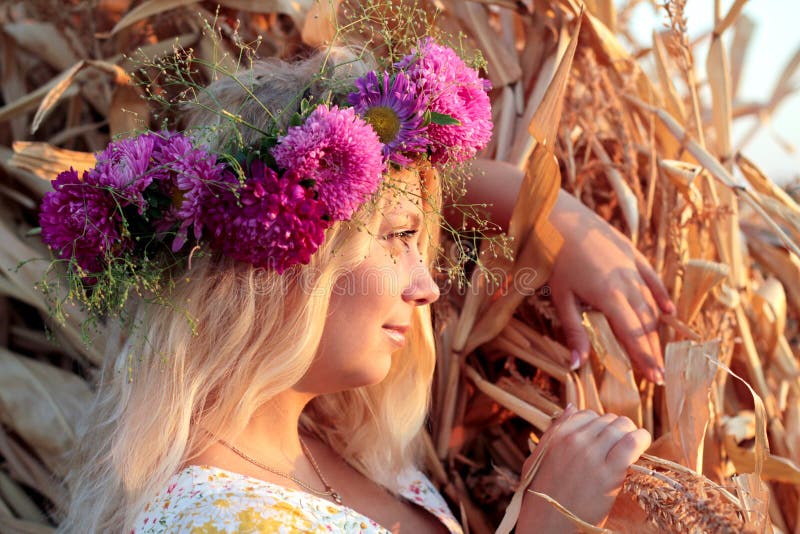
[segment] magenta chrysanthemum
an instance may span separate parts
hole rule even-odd
[[[160,169],[153,167],[152,157],[154,152],[165,143],[164,137],[156,133],[151,132],[132,138],[119,140],[109,144],[107,148],[97,156],[97,162],[94,168],[89,171],[90,182],[109,187],[122,208],[128,205],[136,205],[141,214],[146,206],[144,191],[154,180],[161,177]]]
[[[330,224],[325,218],[326,208],[322,203],[314,198],[314,192],[287,176],[280,177],[260,160],[255,160],[250,167],[250,172],[243,186],[229,173],[230,187],[220,194],[208,198],[204,212],[205,224],[212,246],[224,254],[238,260],[282,273],[286,269],[298,263],[306,264],[324,239],[324,231]]]
[[[380,79],[373,70],[355,82],[357,91],[349,94],[348,100],[357,112],[376,132],[383,146],[383,158],[402,165],[409,164],[412,160],[404,154],[424,153],[427,149],[428,140],[425,136],[425,128],[423,124],[426,102],[424,98],[420,98],[414,86],[410,84],[404,73],[400,71],[393,77],[385,71]]]
[[[90,183],[91,179],[87,172],[83,172],[83,180],[79,177],[78,172],[71,168],[62,172],[52,182],[54,190],[44,196],[39,217],[42,239],[55,253],[59,258],[66,259],[74,258],[79,267],[90,273],[97,272],[103,268],[103,261],[113,248],[124,249],[126,244],[120,240],[120,230],[121,218],[116,209],[116,202],[105,186]]]
[[[490,88],[489,82],[480,78],[477,71],[468,67],[464,62],[451,48],[440,45],[431,38],[424,38],[415,49],[395,66],[404,70],[419,92],[427,98],[429,111],[454,118],[459,124],[444,125],[432,123],[428,125],[427,134],[431,142],[431,159],[433,163],[445,163],[449,161],[463,161],[471,158],[489,142],[492,132],[491,105],[487,92]]]
[[[272,153],[279,167],[300,178],[314,180],[314,187],[332,220],[347,220],[364,201],[377,190],[384,170],[380,140],[373,128],[356,115],[353,108],[338,109],[335,105],[329,109],[321,105],[312,112],[302,125],[290,127],[286,135],[282,137]]]
[[[201,148],[196,148],[190,138],[180,134],[170,136],[153,154],[154,162],[162,175],[162,190],[172,198],[172,205],[155,224],[160,232],[172,231],[177,227],[171,250],[175,252],[181,249],[187,240],[190,227],[196,240],[200,239],[202,232],[202,210],[208,196],[216,193],[220,182],[224,182],[225,166],[217,161],[216,156]]]

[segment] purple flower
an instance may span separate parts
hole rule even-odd
[[[39,217],[43,240],[55,253],[59,258],[66,259],[74,258],[79,267],[90,273],[102,270],[105,258],[115,249],[118,251],[126,248],[128,243],[120,239],[121,216],[115,200],[105,186],[91,183],[91,178],[88,172],[83,172],[83,179],[79,178],[78,172],[71,168],[70,170],[61,172],[52,183],[55,190],[44,195]]]
[[[180,134],[170,136],[153,154],[154,163],[162,181],[162,191],[172,199],[172,205],[156,223],[156,230],[162,233],[177,229],[172,245],[172,252],[180,250],[188,239],[189,228],[192,227],[194,239],[199,240],[203,232],[202,215],[203,206],[209,196],[214,194],[220,182],[226,182],[223,176],[226,172],[224,164],[217,162],[216,156],[201,148],[196,148],[190,138]]]
[[[357,112],[376,132],[383,146],[383,158],[402,165],[409,164],[412,160],[403,153],[422,153],[427,150],[428,140],[425,135],[425,128],[423,124],[426,101],[419,96],[402,71],[398,72],[393,79],[386,71],[380,80],[373,70],[355,82],[357,90],[349,95],[348,100]]]
[[[411,53],[397,63],[396,67],[405,70],[411,82],[428,101],[428,109],[433,112],[453,117],[459,124],[442,125],[432,123],[428,125],[427,133],[431,143],[431,162],[463,161],[471,158],[489,142],[492,131],[491,106],[487,91],[491,88],[489,82],[480,78],[477,71],[468,67],[451,48],[440,45],[431,38],[424,38]]]
[[[335,106],[329,109],[322,104],[312,112],[302,125],[290,127],[286,135],[281,138],[272,153],[279,167],[300,178],[313,180],[320,201],[325,205],[328,215],[334,220],[347,220],[364,201],[377,190],[385,167],[382,158],[382,147],[375,130],[356,115],[353,108],[340,109]]]
[[[155,178],[160,178],[159,170],[152,167],[152,155],[165,141],[164,136],[151,132],[133,138],[119,140],[109,144],[107,148],[97,156],[97,162],[94,168],[89,171],[90,181],[97,184],[110,188],[122,208],[128,205],[135,205],[141,214],[147,208],[143,193]]]
[[[229,187],[218,195],[209,197],[204,214],[205,224],[212,247],[233,258],[256,266],[274,270],[280,273],[297,263],[306,264],[324,239],[324,232],[330,223],[324,217],[327,208],[315,197],[313,190],[304,187],[287,175],[281,177],[260,160],[255,160],[251,165],[249,175],[242,186],[231,174],[227,175]]]

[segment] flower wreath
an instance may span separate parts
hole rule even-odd
[[[109,277],[118,265],[137,267],[157,260],[160,251],[171,251],[170,258],[185,257],[204,247],[243,262],[281,272],[296,264],[306,264],[324,239],[324,231],[335,221],[348,220],[377,190],[390,165],[406,165],[419,158],[427,158],[436,166],[468,160],[489,142],[492,130],[489,85],[451,49],[425,37],[404,58],[390,66],[390,71],[372,71],[357,80],[347,99],[348,107],[320,103],[296,115],[286,129],[264,136],[257,144],[239,152],[214,154],[184,132],[152,131],[114,142],[96,156],[96,166],[80,175],[73,169],[60,173],[42,203],[40,217],[42,239],[88,288]]]

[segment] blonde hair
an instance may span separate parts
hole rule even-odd
[[[71,461],[73,467],[65,479],[71,499],[60,532],[130,531],[137,516],[152,497],[163,489],[170,477],[209,446],[214,438],[201,429],[211,429],[219,436],[236,436],[260,406],[301,379],[310,366],[318,348],[333,286],[339,276],[353,269],[365,256],[371,237],[355,221],[334,224],[308,265],[297,266],[281,274],[211,255],[194,259],[188,271],[179,275],[170,297],[175,307],[149,306],[140,309],[142,326],[123,352],[107,360],[100,372],[97,393]],[[429,306],[416,307],[406,348],[394,355],[387,377],[378,384],[316,397],[302,415],[300,427],[319,436],[362,474],[395,492],[396,474],[418,461],[419,434],[426,417],[435,358]],[[320,55],[296,65],[273,61],[269,68],[255,67],[261,76],[252,90],[260,98],[305,87],[320,65]],[[209,87],[212,97],[244,111],[250,106],[240,85],[220,82]],[[427,202],[426,217],[438,211],[439,187],[436,171],[423,167],[418,170]],[[436,221],[428,220],[422,236],[423,253],[430,262],[438,238]],[[379,218],[379,204],[367,203],[354,219],[375,230]],[[335,52],[348,60],[348,74],[369,68],[346,50]],[[213,115],[193,112],[191,122],[208,126],[216,120]],[[222,143],[227,135],[257,136],[252,132],[226,130],[208,141]],[[246,118],[251,124],[264,125],[269,117],[253,112]],[[255,79],[252,71],[239,75]],[[278,81],[272,86],[272,72]]]

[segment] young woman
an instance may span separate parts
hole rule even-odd
[[[201,150],[178,134],[152,134],[110,148],[82,180],[64,172],[42,210],[43,236],[59,257],[71,260],[85,283],[103,287],[103,276],[121,262],[151,264],[150,243],[162,244],[186,260],[168,268],[172,285],[159,286],[171,305],[142,307],[138,343],[109,360],[102,372],[95,404],[68,479],[72,499],[62,532],[460,532],[459,524],[419,467],[419,438],[425,421],[435,360],[429,306],[440,294],[430,274],[438,237],[442,168],[471,156],[489,138],[488,100],[483,82],[445,47],[425,39],[387,75],[339,51],[294,64],[271,62],[209,88],[209,99],[239,117],[232,126],[211,113],[197,112],[193,117],[195,136],[209,145]],[[589,522],[600,523],[606,517],[627,469],[649,445],[649,435],[625,418],[569,409],[542,439],[550,444],[531,489],[548,494]],[[518,532],[563,532],[570,527],[558,513],[531,493],[525,497]],[[458,84],[462,101],[448,100],[431,79]],[[211,155],[231,154],[231,141],[246,154],[217,161]],[[336,93],[342,81],[351,81],[348,92]],[[320,71],[336,78],[320,84]],[[99,197],[110,190],[114,204]],[[131,228],[144,228],[135,240]]]

